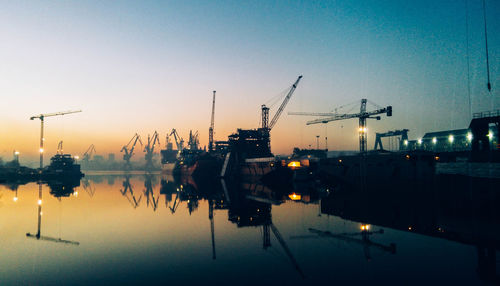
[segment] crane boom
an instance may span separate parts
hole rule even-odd
[[[76,110],[74,111],[67,111],[51,113],[46,114],[42,114],[35,116],[30,117],[30,120],[33,120],[37,118],[43,120],[43,118],[48,117],[64,115],[69,114],[82,112],[82,110]]]
[[[216,91],[213,91],[213,96],[212,109],[211,118],[211,122],[209,130],[209,146],[208,150],[209,152],[213,151],[213,144],[214,140],[213,136],[214,128],[214,123],[215,105],[215,101]]]
[[[334,113],[330,112],[326,113],[306,112],[288,112],[288,115],[292,115],[307,116],[334,116],[338,115],[338,113]]]
[[[277,122],[281,114],[289,101],[295,90],[298,84],[302,77],[302,75],[300,75],[290,89],[284,100],[280,106],[276,113],[270,122],[268,128],[271,129],[272,129]]]
[[[309,121],[306,124],[308,125],[320,123],[328,123],[328,122],[340,120],[354,118],[360,118],[362,117],[369,118],[370,116],[385,113],[387,113],[388,108],[384,108],[373,111],[361,113],[351,114],[341,114],[332,116],[327,118],[323,118]],[[330,116],[328,115],[323,115],[324,116]],[[326,114],[328,113],[324,113],[322,114]],[[322,115],[318,115],[318,116],[322,116]]]
[[[59,116],[69,114],[75,113],[82,112],[82,110],[77,110],[73,111],[69,111],[50,113],[46,114],[42,114],[35,116],[30,117],[30,120],[39,119],[40,119],[41,123],[40,140],[40,150],[39,148],[40,156],[40,169],[44,168],[43,167],[43,156],[44,148],[43,150],[44,140],[44,135],[43,137],[44,131],[44,121],[45,117]]]

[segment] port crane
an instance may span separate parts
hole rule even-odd
[[[154,151],[156,144],[160,145],[159,136],[156,130],[151,138],[149,134],[147,144],[145,147],[144,152],[146,152],[145,157],[146,164],[145,169],[148,170],[152,170],[154,166],[153,165],[153,159]]]
[[[190,150],[198,150],[199,148],[199,138],[198,131],[197,131],[193,133],[190,129],[189,137],[188,146]]]
[[[182,151],[183,149],[184,140],[179,136],[176,130],[177,129],[172,129],[172,130],[169,136],[174,136],[174,138],[177,148],[178,152]]]
[[[77,110],[75,111],[70,111],[58,112],[54,113],[42,114],[30,117],[30,120],[39,119],[40,119],[41,123],[40,140],[40,150],[39,148],[40,156],[40,169],[44,168],[43,167],[44,139],[45,141],[44,134],[44,122],[46,117],[60,116],[68,114],[77,113],[82,112],[82,110]]]
[[[145,180],[144,183],[145,189],[143,192],[146,198],[146,203],[148,208],[151,202],[152,207],[154,212],[155,211],[156,211],[158,204],[159,198],[159,194],[155,199],[154,194],[152,177],[149,173],[145,176]]]
[[[130,177],[128,174],[125,178],[125,179],[122,184],[124,188],[120,192],[123,196],[127,198],[127,199],[134,209],[138,207],[142,198],[142,193],[139,198],[140,199],[136,199],[136,198],[133,191],[132,186],[130,182]],[[126,194],[130,193],[131,198]]]
[[[62,155],[63,153],[63,141],[61,141],[63,140],[59,141],[57,148],[57,150],[56,154]]]
[[[91,183],[88,178],[84,177],[81,181],[84,189],[88,194],[91,197],[93,197],[95,193],[95,188]]]
[[[91,160],[92,156],[92,155],[96,153],[96,150],[94,144],[91,144],[88,148],[83,155],[82,161],[87,162]]]
[[[294,92],[296,88],[302,77],[302,75],[297,78],[297,79],[288,92],[280,106],[271,121],[269,123],[269,109],[271,109],[264,104],[261,107],[261,115],[262,127],[263,129],[268,131],[269,132],[274,126],[277,122],[279,118],[286,106]]]
[[[138,141],[141,145],[142,146],[143,145],[142,140],[141,142],[140,136],[136,133],[132,138],[127,144],[128,145],[123,146],[120,152],[124,152],[123,159],[125,160],[126,164],[126,168],[130,168],[131,167],[130,162],[131,157],[133,156],[133,152],[135,147]]]
[[[366,99],[361,99],[360,113],[347,114],[329,113],[298,112],[290,112],[287,114],[292,115],[317,116],[326,117],[309,121],[305,124],[309,125],[321,123],[327,123],[333,121],[355,118],[359,118],[359,136],[360,152],[367,152],[367,136],[366,119],[374,119],[379,120],[382,118],[379,116],[374,116],[381,114],[386,113],[387,116],[392,116],[392,106],[388,106],[384,108],[378,106],[377,105],[378,109],[371,111],[367,111],[366,108],[368,100]]]
[[[211,152],[213,151],[214,135],[214,123],[215,107],[216,91],[213,91],[212,111],[211,116],[211,123],[209,129],[209,142],[208,151]]]

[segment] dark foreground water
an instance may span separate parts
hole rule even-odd
[[[110,176],[88,176],[75,188],[55,185],[40,187],[35,183],[19,186],[0,186],[0,285],[101,285],[105,284],[236,285],[310,285],[314,284],[417,285],[430,284],[453,285],[498,284],[500,231],[498,204],[500,192],[496,181],[486,182],[454,177],[420,185],[400,183],[395,187],[372,187],[321,186],[306,184],[287,190],[273,191],[260,185],[229,182],[204,184],[190,180],[175,183],[172,178],[156,175]]]

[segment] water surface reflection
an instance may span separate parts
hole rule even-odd
[[[11,188],[0,186],[1,243],[4,247],[0,271],[3,285],[18,284],[52,285],[57,284],[165,284],[277,284],[350,283],[419,284],[423,282],[474,284],[484,281],[494,283],[498,282],[499,219],[497,181],[454,177],[440,177],[423,185],[386,183],[368,188],[346,185],[323,185],[318,182],[311,182],[281,190],[271,189],[260,184],[218,180],[196,181],[191,178],[175,179],[167,175],[89,175],[78,183],[40,185],[32,183]]]

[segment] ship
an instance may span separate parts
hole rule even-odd
[[[54,180],[52,179],[63,180],[79,179],[85,176],[81,171],[80,166],[76,162],[72,155],[68,154],[57,154],[51,158],[51,162],[49,166],[45,167],[42,171],[41,175],[43,180]]]
[[[190,131],[188,144],[187,148],[183,148],[178,154],[177,158],[172,171],[173,176],[189,176],[201,178],[202,177],[211,177],[218,176],[222,163],[218,156],[210,153],[205,150],[200,148],[199,145],[198,132],[194,132]]]
[[[178,151],[173,149],[172,143],[168,142],[166,148],[167,149],[160,150],[161,160],[162,171],[172,171],[176,161],[177,161]]]

